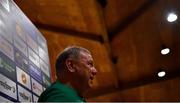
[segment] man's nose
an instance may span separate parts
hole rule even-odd
[[[95,76],[97,73],[97,71],[95,67],[93,67],[92,72],[93,75]]]

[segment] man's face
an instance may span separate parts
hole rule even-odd
[[[92,85],[92,79],[93,81],[95,74],[96,76],[97,71],[94,66],[93,62],[93,58],[92,57],[89,53],[85,52],[80,52],[79,58],[78,61],[75,66],[76,66],[77,80],[79,81],[77,81],[79,84],[80,85],[84,88],[90,88]]]

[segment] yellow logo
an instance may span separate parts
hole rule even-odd
[[[25,84],[27,83],[27,79],[25,74],[23,72],[21,75],[22,82]]]

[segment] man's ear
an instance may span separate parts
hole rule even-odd
[[[74,64],[72,59],[68,58],[67,60],[66,58],[66,64],[68,71],[73,72],[75,72]]]

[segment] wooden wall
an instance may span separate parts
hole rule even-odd
[[[179,33],[179,20],[173,23],[167,22],[166,18],[169,12],[174,12],[178,14],[179,12],[180,2],[176,0],[159,0],[152,5],[143,12],[137,16],[134,16],[132,23],[126,24],[128,26],[118,33],[112,40],[111,45],[113,53],[118,59],[115,67],[116,67],[118,72],[119,86],[119,90],[121,91],[116,94],[120,97],[114,99],[120,101],[180,101],[180,92],[176,92],[178,91],[180,79],[172,79],[180,76],[180,64],[179,66],[180,60],[180,51],[179,53],[180,47],[179,43],[180,38]],[[162,49],[162,45],[165,45],[171,49],[171,52],[167,55],[161,55],[160,50]],[[160,68],[161,68],[166,71],[166,76],[161,79],[156,75]],[[162,82],[161,80],[166,80]],[[167,80],[171,79],[173,80]]]
[[[119,101],[124,102],[158,102],[175,102],[180,101],[179,96],[180,90],[179,85],[180,87],[180,77],[164,81],[153,83],[129,89],[121,90],[107,94],[99,96],[94,98],[88,99],[88,101],[93,102],[91,101],[96,101],[100,102],[107,101],[115,102]]]

